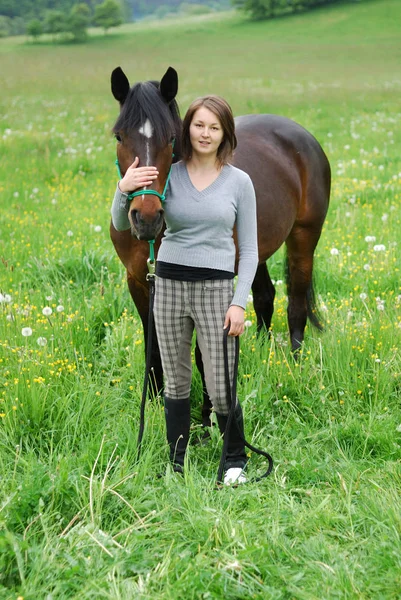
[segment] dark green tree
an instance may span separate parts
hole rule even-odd
[[[71,10],[67,23],[68,27],[68,31],[72,34],[74,41],[78,42],[82,42],[86,40],[88,35],[87,33],[87,29],[90,23],[90,10],[87,4],[81,3],[74,5]]]
[[[43,25],[41,21],[37,19],[34,19],[29,22],[27,26],[27,30],[26,30],[28,35],[32,36],[32,38],[36,40],[38,38],[43,34]]]
[[[104,0],[104,2],[100,4],[95,7],[94,22],[97,25],[103,28],[105,33],[112,27],[116,27],[122,24],[121,5],[115,0]]]
[[[255,20],[262,20],[272,18],[276,16],[301,11],[310,10],[318,6],[333,4],[342,0],[231,0],[233,5],[248,14]]]
[[[66,32],[67,27],[66,20],[64,14],[60,11],[56,10],[50,10],[45,13],[44,28],[44,32],[52,34],[54,40],[57,35]]]

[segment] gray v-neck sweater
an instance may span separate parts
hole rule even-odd
[[[232,304],[245,308],[258,262],[256,211],[255,193],[252,182],[246,173],[230,165],[225,165],[216,180],[202,191],[197,190],[192,183],[184,161],[172,165],[170,181],[164,205],[166,228],[157,257],[160,261],[194,267],[200,267],[235,272],[236,253],[233,235],[234,226],[237,234],[239,256],[238,267],[238,277]],[[117,230],[129,229],[127,196],[117,188],[111,211],[113,224]]]

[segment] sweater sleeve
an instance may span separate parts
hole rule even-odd
[[[128,219],[128,212],[129,208],[128,195],[122,192],[117,184],[117,186],[113,201],[111,208],[111,213],[112,221],[113,225],[117,231],[123,231],[131,228],[130,223]]]
[[[236,222],[239,254],[238,275],[235,291],[231,304],[240,306],[246,308],[248,296],[250,292],[252,283],[255,275],[258,263],[257,227],[256,198],[254,188],[251,179],[247,177],[238,201]]]

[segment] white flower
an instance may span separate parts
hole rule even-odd
[[[96,225],[95,227],[94,225],[94,230],[97,234],[98,233],[102,231],[102,227],[100,225]]]
[[[252,321],[248,320],[247,319],[244,323],[244,327],[247,328],[248,328],[252,325]]]
[[[367,271],[371,270],[371,266],[369,264],[365,264],[363,267],[365,271]]]
[[[9,314],[6,316],[6,320],[9,322],[13,322],[15,320],[13,314]]]
[[[275,282],[277,286],[278,285],[282,285],[283,284],[283,280],[280,279]]]
[[[381,244],[378,244],[373,247],[374,252],[375,251],[378,252],[385,251],[386,248],[385,245]]]
[[[67,230],[67,235],[68,237],[72,237],[74,235],[72,231],[70,229],[68,232]]]
[[[44,337],[40,337],[37,339],[37,343],[38,345],[43,347],[47,345],[47,339]]]
[[[367,294],[365,293],[361,293],[360,296],[359,296],[362,301],[365,301],[367,298]]]
[[[51,308],[49,307],[44,307],[42,311],[42,314],[45,316],[50,316],[52,313],[53,312]]]
[[[253,302],[253,298],[252,294],[249,294],[247,300],[248,303],[252,303]]]
[[[55,205],[57,204],[57,202],[56,198],[53,198],[51,201],[52,204]]]
[[[59,312],[59,313],[64,311],[64,306],[60,305],[59,304],[56,308],[56,311]]]
[[[91,148],[87,148],[86,150],[86,154],[90,154],[92,151],[92,149]]]
[[[32,335],[33,332],[31,328],[29,327],[25,327],[23,328],[22,328],[21,332],[24,337],[28,337]]]
[[[8,294],[4,294],[4,295],[0,293],[0,303],[11,303],[12,297]]]
[[[15,192],[14,192],[13,196],[16,198],[20,197],[19,196],[19,192],[17,191]]]
[[[330,251],[330,253],[332,256],[336,256],[339,255],[339,250],[337,248],[333,247]]]
[[[53,298],[53,296],[51,295],[47,296],[46,295],[46,300],[51,301]]]
[[[376,237],[374,236],[366,236],[365,239],[366,242],[374,242],[376,241]]]
[[[386,213],[384,213],[381,218],[382,221],[385,222],[388,220],[388,214]]]

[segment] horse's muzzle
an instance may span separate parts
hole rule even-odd
[[[137,239],[149,241],[155,239],[161,231],[163,226],[163,218],[164,212],[161,208],[152,219],[142,216],[137,209],[130,210],[131,232]]]

